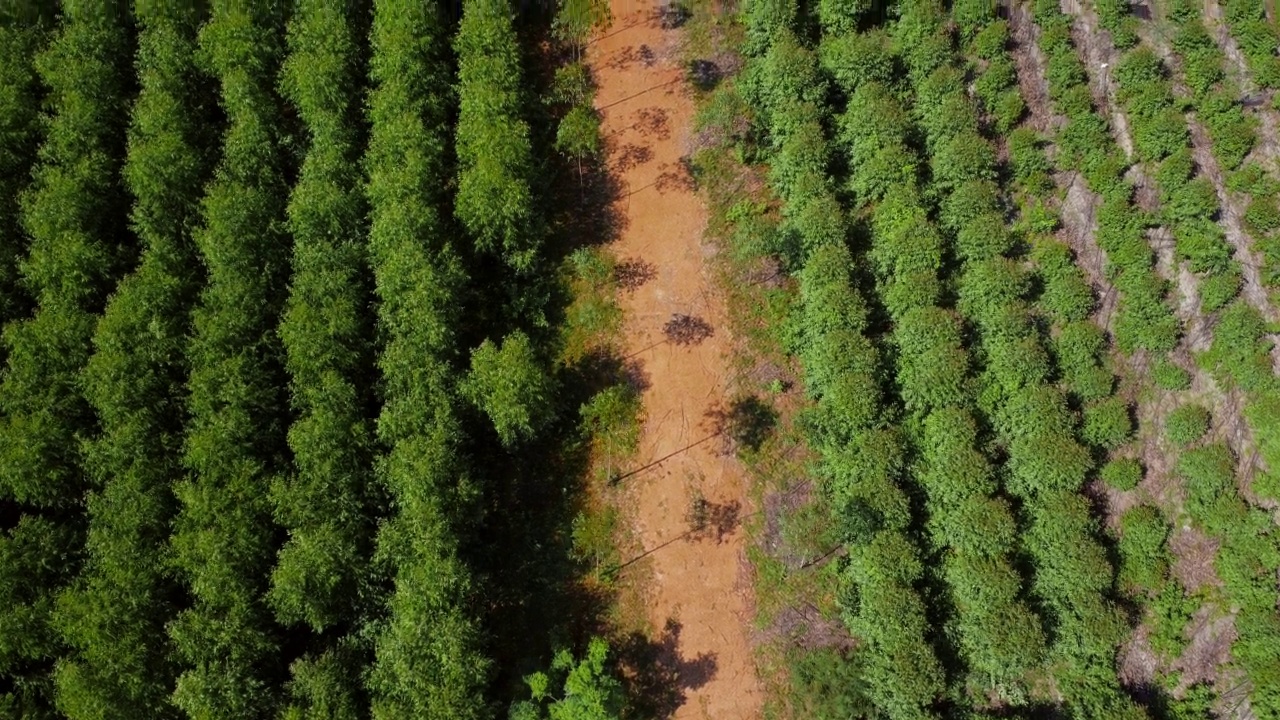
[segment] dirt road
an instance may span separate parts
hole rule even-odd
[[[643,547],[652,553],[624,571],[646,573],[644,601],[655,644],[663,647],[676,689],[664,714],[671,717],[750,720],[761,715],[762,694],[748,634],[750,595],[741,518],[748,512],[746,478],[737,460],[722,453],[707,413],[724,405],[730,342],[707,261],[709,250],[702,240],[707,213],[684,167],[694,107],[683,82],[676,47],[680,31],[661,28],[654,3],[613,0],[613,25],[591,44],[587,55],[598,85],[597,108],[601,110],[610,163],[623,193],[616,209],[623,226],[612,248],[618,260],[653,269],[640,285],[620,298],[626,316],[625,351],[640,367],[646,418],[635,467],[623,474],[630,507],[624,508]],[[682,345],[668,340],[663,328],[677,315],[686,315],[693,332]],[[707,529],[690,535],[690,511],[698,498]]]

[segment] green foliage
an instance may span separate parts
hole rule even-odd
[[[1116,48],[1122,50],[1138,44],[1137,25],[1137,18],[1132,15],[1129,4],[1124,0],[1095,0],[1094,6],[1102,26],[1110,32],[1112,41]]]
[[[827,35],[853,34],[857,27],[862,15],[877,7],[873,0],[818,0],[817,7],[817,14],[823,29]]]
[[[1138,460],[1130,458],[1116,458],[1107,462],[1099,471],[1099,478],[1108,486],[1121,491],[1133,490],[1143,478],[1143,468]]]
[[[1148,600],[1148,620],[1151,630],[1148,638],[1152,648],[1160,657],[1172,660],[1180,657],[1187,644],[1184,632],[1201,603],[1198,597],[1185,595],[1180,583],[1166,580],[1156,594]],[[1207,711],[1195,717],[1203,718],[1207,716]]]
[[[1198,359],[1204,367],[1214,371],[1220,382],[1228,386],[1235,385],[1249,393],[1268,393],[1276,387],[1270,357],[1271,342],[1267,337],[1267,327],[1265,322],[1247,302],[1239,299],[1222,311],[1215,329],[1213,346]]]
[[[1023,127],[1010,132],[1007,137],[1009,152],[1009,161],[1020,190],[1035,195],[1041,195],[1052,188],[1052,181],[1051,177],[1052,165],[1046,155],[1041,138],[1030,128]]]
[[[534,271],[541,250],[542,232],[532,185],[535,171],[528,123],[523,118],[522,75],[519,44],[515,33],[513,11],[505,0],[485,0],[465,3],[455,43],[458,60],[458,94],[460,106],[456,131],[456,146],[459,170],[454,212],[471,235],[479,252],[499,254],[512,270],[525,275]]]
[[[929,708],[945,688],[942,669],[927,642],[928,623],[924,607],[912,585],[920,576],[922,569],[914,550],[900,534],[882,531],[854,552],[844,573],[846,585],[856,589],[856,598],[842,608],[851,627],[868,645],[865,673],[868,695],[876,705],[891,718],[921,718],[933,716]]]
[[[889,84],[894,81],[897,67],[889,46],[890,40],[884,31],[879,29],[863,33],[831,34],[824,35],[818,50],[818,55],[823,68],[846,93],[851,93],[867,83]],[[824,0],[828,4],[848,7],[850,3],[840,0]]]
[[[867,698],[862,664],[858,655],[845,653],[835,648],[816,648],[795,653],[789,664],[789,675],[792,691],[788,699],[799,716],[821,720],[842,720],[853,717],[861,717],[874,711]]]
[[[619,719],[624,708],[625,696],[622,684],[607,664],[608,645],[604,639],[592,637],[586,655],[579,661],[567,650],[559,650],[552,661],[550,674],[540,671],[526,677],[525,681],[531,690],[532,700],[519,702],[512,706],[510,716],[512,720],[611,720]]]
[[[34,58],[47,37],[47,30],[36,23],[2,22],[0,26],[0,153],[0,322],[9,322],[29,310],[29,299],[20,284],[19,264],[23,256],[26,240],[21,231],[18,198],[31,174],[42,129],[38,121],[41,96]]]
[[[462,388],[462,393],[488,415],[504,445],[509,445],[530,438],[551,419],[551,407],[553,392],[550,377],[537,356],[530,340],[523,332],[516,331],[503,339],[500,347],[487,340],[471,353],[471,371]]]
[[[1127,511],[1120,518],[1120,540],[1118,546],[1120,561],[1117,577],[1118,584],[1129,594],[1156,593],[1166,579],[1171,559],[1166,543],[1171,529],[1157,509],[1150,506],[1138,506]]]
[[[1133,425],[1129,408],[1121,397],[1112,397],[1091,404],[1084,409],[1081,436],[1088,443],[1108,450],[1115,449],[1129,440],[1133,432]]]
[[[83,375],[85,394],[100,419],[102,432],[86,449],[87,462],[101,490],[89,495],[85,566],[76,584],[59,598],[54,621],[73,650],[58,666],[55,676],[59,708],[70,718],[145,716],[163,718],[177,715],[169,699],[177,673],[164,630],[178,610],[176,581],[165,565],[170,524],[176,509],[170,483],[181,474],[182,427],[186,419],[182,404],[187,367],[183,356],[195,292],[195,258],[190,229],[198,218],[200,189],[211,168],[207,144],[210,139],[197,110],[207,99],[194,64],[199,13],[187,6],[138,7],[140,95],[133,108],[124,176],[134,200],[131,224],[145,248],[139,268],[119,284],[95,330],[93,353]]]
[[[292,664],[286,717],[354,716],[360,668],[369,661],[367,644],[361,645],[343,633],[369,612],[370,565],[376,517],[373,465],[374,431],[371,414],[372,328],[366,314],[372,300],[365,247],[367,206],[359,172],[359,152],[363,142],[357,97],[331,89],[360,86],[364,49],[359,37],[362,23],[350,7],[319,1],[299,0],[287,30],[288,55],[281,70],[280,86],[305,126],[310,141],[287,207],[288,227],[293,237],[289,294],[278,332],[283,343],[294,419],[287,436],[294,462],[291,471],[277,479],[270,488],[277,521],[290,531],[273,569],[267,599],[280,625],[306,627],[329,636]]]
[[[586,45],[592,32],[607,27],[612,19],[611,11],[608,3],[602,0],[561,0],[552,24],[553,34],[559,39],[579,49]]]
[[[1184,369],[1165,358],[1158,358],[1149,369],[1149,375],[1156,386],[1169,391],[1179,391],[1189,389],[1191,382],[1191,375]]]
[[[624,459],[634,453],[639,441],[639,426],[637,418],[641,408],[638,394],[629,386],[620,384],[611,386],[599,392],[580,408],[582,423],[593,441],[599,453],[603,455],[605,465],[611,467],[618,461]]]
[[[0,668],[3,702],[16,704],[18,716],[52,717],[54,701],[50,670],[64,649],[51,619],[56,596],[78,572],[85,540],[82,512],[91,478],[82,442],[97,426],[82,386],[82,372],[89,359],[96,317],[133,250],[125,223],[127,203],[120,179],[128,99],[132,28],[121,7],[63,6],[59,26],[45,47],[18,66],[13,52],[36,52],[43,40],[36,25],[11,24],[4,12],[0,102],[0,168],[5,171],[0,202],[0,283],[14,282],[12,261],[23,255],[22,229],[30,242],[19,265],[20,282],[34,302],[32,315],[20,319],[6,315],[3,342],[7,365],[0,383],[0,499],[6,516],[0,536]],[[33,169],[30,164],[37,136],[34,96],[32,65],[47,92],[44,116],[37,121],[45,132]],[[27,307],[10,283],[0,288],[1,309],[7,313]],[[84,705],[70,700],[68,710],[80,713]]]
[[[590,107],[583,105],[576,105],[559,121],[555,143],[556,149],[580,161],[598,156],[601,151],[600,124],[599,115]]]
[[[356,720],[367,716],[365,699],[360,691],[360,678],[366,658],[365,648],[349,637],[340,640],[331,648],[319,655],[309,655],[295,661],[290,668],[292,678],[289,689],[292,701],[281,713],[282,720]]]
[[[1188,404],[1179,407],[1170,413],[1165,420],[1165,434],[1171,442],[1183,446],[1188,445],[1200,439],[1208,431],[1210,420],[1210,415],[1208,410],[1202,406],[1193,404]]]
[[[763,126],[774,139],[775,143],[789,134],[787,110],[796,107],[796,101],[817,105],[825,99],[826,87],[821,78],[817,58],[812,51],[802,46],[790,31],[779,32],[775,41],[768,45],[764,56],[748,64],[741,79],[744,98],[759,111]]]
[[[1120,86],[1118,97],[1129,114],[1135,148],[1142,160],[1157,161],[1187,146],[1189,142],[1189,132],[1184,118],[1173,97],[1167,70],[1153,51],[1144,46],[1123,55],[1116,67],[1115,77]]]
[[[1222,3],[1228,29],[1242,50],[1254,80],[1261,87],[1274,89],[1280,86],[1280,58],[1276,57],[1277,33],[1276,27],[1265,19],[1264,6],[1248,0],[1228,0]]]
[[[281,230],[286,193],[279,100],[273,92],[284,39],[281,7],[248,8],[225,2],[215,4],[199,35],[200,57],[221,85],[221,104],[228,120],[220,165],[203,198],[201,227],[193,235],[209,277],[194,314],[194,332],[186,354],[191,368],[184,463],[190,475],[174,489],[181,504],[172,537],[174,561],[193,598],[168,628],[183,669],[174,692],[174,702],[189,715],[207,717],[258,717],[275,712],[279,689],[279,648],[271,616],[261,602],[277,543],[272,508],[265,488],[282,468],[277,458],[284,443],[281,420],[285,408],[279,366],[281,350],[276,330],[282,307],[287,242]]]
[[[1245,114],[1239,100],[1239,90],[1233,86],[1227,86],[1216,92],[1199,98],[1198,114],[1203,120],[1213,143],[1213,152],[1227,170],[1239,168],[1257,142],[1257,121],[1255,116]]]
[[[1005,20],[986,17],[982,26],[974,36],[971,43],[974,52],[978,57],[988,60],[994,60],[998,58],[1007,58],[1006,52],[1010,36],[1009,24]]]
[[[365,676],[374,718],[479,719],[490,715],[483,694],[491,664],[481,651],[481,629],[471,610],[476,589],[469,569],[459,558],[457,531],[473,512],[477,490],[459,454],[463,438],[455,412],[453,364],[459,349],[454,335],[462,319],[458,297],[466,281],[453,238],[446,223],[450,102],[449,24],[439,8],[407,0],[380,0],[373,9],[371,73],[372,90],[366,106],[372,131],[366,157],[370,214],[369,254],[374,273],[382,340],[379,357],[384,403],[375,429],[386,450],[376,465],[378,480],[394,501],[397,513],[380,527],[376,557],[392,574],[385,619],[370,628],[375,657]]]
[[[743,6],[743,15],[746,27],[746,40],[745,51],[752,55],[762,55],[774,46],[778,35],[793,29],[799,12],[797,0],[751,0]]]
[[[1238,296],[1243,283],[1241,273],[1238,267],[1233,264],[1229,269],[1205,277],[1201,284],[1199,290],[1202,312],[1214,312],[1225,307]]]
[[[1045,239],[1036,242],[1032,249],[1032,256],[1042,280],[1043,288],[1039,303],[1055,322],[1059,324],[1083,320],[1092,312],[1095,302],[1092,289],[1075,263],[1071,250],[1064,244],[1050,239]]]

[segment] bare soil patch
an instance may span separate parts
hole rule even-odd
[[[589,46],[588,58],[599,86],[597,101],[610,154],[609,166],[627,192],[617,205],[623,227],[613,246],[616,256],[627,259],[619,268],[626,291],[619,300],[626,316],[625,353],[642,366],[648,382],[642,396],[646,416],[636,468],[622,472],[619,482],[627,484],[627,517],[645,552],[644,561],[622,570],[647,572],[643,601],[650,630],[632,637],[633,646],[621,650],[641,679],[652,679],[650,710],[660,718],[759,718],[764,698],[748,630],[752,605],[742,520],[751,513],[744,470],[732,454],[723,452],[725,429],[715,423],[715,410],[731,406],[727,394],[732,339],[725,329],[725,307],[714,291],[708,260],[712,250],[702,242],[707,215],[689,174],[687,158],[694,106],[683,85],[683,68],[673,60],[677,29],[664,29],[663,17],[650,6],[613,0],[614,28]]]

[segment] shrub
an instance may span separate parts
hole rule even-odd
[[[1150,369],[1150,375],[1156,385],[1161,388],[1170,391],[1182,391],[1190,387],[1191,379],[1190,373],[1165,358],[1159,358]]]
[[[1003,20],[997,20],[988,23],[975,35],[972,44],[974,51],[979,57],[989,60],[1004,56],[1009,39],[1009,27],[1007,22]]]
[[[1214,312],[1225,307],[1238,296],[1242,283],[1242,279],[1238,266],[1234,266],[1204,278],[1199,287],[1202,312]]]
[[[1169,561],[1169,552],[1165,544],[1171,528],[1156,508],[1149,506],[1140,506],[1131,509],[1123,514],[1120,520],[1121,530],[1119,545],[1120,563],[1117,580],[1129,593],[1155,593],[1167,576]]]
[[[1186,446],[1200,439],[1208,430],[1210,422],[1210,412],[1201,405],[1189,404],[1180,407],[1169,414],[1165,422],[1165,432],[1169,440],[1180,446]]]
[[[1118,458],[1111,460],[1104,465],[1099,472],[1099,478],[1108,486],[1116,490],[1125,491],[1133,490],[1141,481],[1143,477],[1143,468],[1138,460],[1130,458]]]
[[[1129,407],[1122,398],[1112,397],[1097,402],[1085,408],[1081,436],[1086,442],[1109,450],[1114,449],[1125,443],[1132,436],[1133,428]]]

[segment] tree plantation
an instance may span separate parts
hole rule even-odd
[[[9,0],[0,14],[0,719],[618,720],[634,718],[1280,720],[1280,18],[1265,0],[683,0],[655,2],[468,0]],[[713,710],[730,649],[696,653],[681,644],[682,618],[653,615],[673,579],[646,562],[675,546],[690,554],[692,573],[730,577],[750,612],[725,611],[713,592],[688,587],[746,640],[761,709],[749,718]],[[647,405],[663,382],[688,396],[693,353],[712,337],[726,356],[710,410],[659,414]],[[624,258],[620,236],[662,236],[681,192],[706,208],[684,253]],[[704,476],[663,464],[713,439],[716,468],[748,479],[740,498],[710,498]],[[653,540],[636,488],[661,476],[680,490],[660,505],[681,533]],[[662,142],[678,148],[650,184],[632,182]],[[642,285],[692,276],[688,301]],[[666,303],[661,314],[623,312],[643,291]],[[667,422],[683,424],[677,450],[652,441]],[[688,103],[688,117],[656,109],[657,97]],[[714,293],[728,310],[698,315]],[[729,536],[743,548],[711,559]]]

